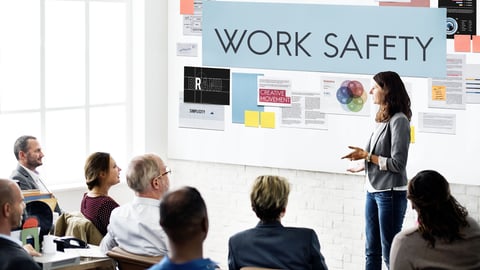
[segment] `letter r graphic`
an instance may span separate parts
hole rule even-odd
[[[201,78],[197,77],[195,77],[195,90],[201,90]]]

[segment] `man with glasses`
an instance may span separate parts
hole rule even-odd
[[[166,235],[158,222],[160,217],[159,209],[160,201],[163,196],[169,189],[169,177],[170,169],[166,167],[162,159],[155,154],[146,154],[132,158],[127,170],[126,177],[128,186],[135,192],[135,196],[132,202],[120,206],[114,209],[110,217],[110,222],[105,236],[100,243],[100,247],[103,252],[106,252],[117,246],[128,252],[140,255],[157,256],[165,256],[168,252],[167,244],[168,240]]]

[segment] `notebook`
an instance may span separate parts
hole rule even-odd
[[[57,251],[56,253],[50,254],[43,254],[42,256],[38,257],[33,257],[35,261],[39,264],[42,269],[45,270],[55,269],[67,266],[76,265],[80,263],[80,256],[76,254],[66,253]]]

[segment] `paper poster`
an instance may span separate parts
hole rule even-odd
[[[296,92],[292,94],[292,104],[290,107],[286,107],[282,108],[281,115],[281,126],[284,127],[300,128],[317,129],[327,129],[327,117],[326,113],[322,112],[321,107],[321,93],[302,93]]]
[[[190,103],[180,103],[179,110],[179,127],[186,128],[208,129],[213,130],[225,130],[225,107],[220,105],[213,105]]]
[[[480,104],[480,64],[469,64],[465,65],[465,77],[466,97],[466,103],[475,104]]]
[[[236,72],[232,74],[232,123],[244,124],[246,119],[245,118],[245,111],[264,111],[264,106],[258,106],[256,101],[257,89],[257,77],[262,76],[262,74],[248,73],[236,73]]]
[[[266,77],[258,77],[258,86],[257,103],[258,105],[278,107],[289,106],[291,105],[291,96],[290,98],[291,86],[292,84],[290,80],[286,79]]]
[[[447,77],[443,78],[432,78],[430,91],[428,91],[429,97],[428,106],[431,108],[465,109],[466,99],[464,77],[465,67],[465,55],[457,54],[447,54]]]
[[[202,36],[202,20],[203,0],[182,0],[181,5],[181,12],[184,12],[183,21],[183,34],[189,36]]]
[[[230,105],[230,70],[228,69],[208,68],[200,67],[184,66],[184,102],[187,103],[215,104],[220,105]]]
[[[179,56],[197,57],[198,55],[198,44],[194,43],[177,43],[176,46],[176,55]]]
[[[446,26],[447,32],[447,38],[454,38],[454,35],[459,34],[476,35],[476,0],[438,0],[438,8],[446,8],[447,10]]]
[[[346,78],[342,77],[331,77],[327,78],[322,78],[321,83],[322,87],[321,106],[323,112],[330,113],[368,116],[370,113],[370,102],[368,102],[369,97],[368,92],[370,89],[370,80],[356,77]]]
[[[448,134],[452,134],[452,135],[456,134],[456,114],[428,113],[419,113],[418,124],[419,132],[434,133]]]

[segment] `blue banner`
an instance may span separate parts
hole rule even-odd
[[[343,73],[372,74],[386,70],[397,71],[401,76],[424,77],[446,77],[446,9],[440,8],[362,6],[306,4],[299,4],[244,2],[204,1],[202,29],[203,66],[209,66],[328,72]]]

